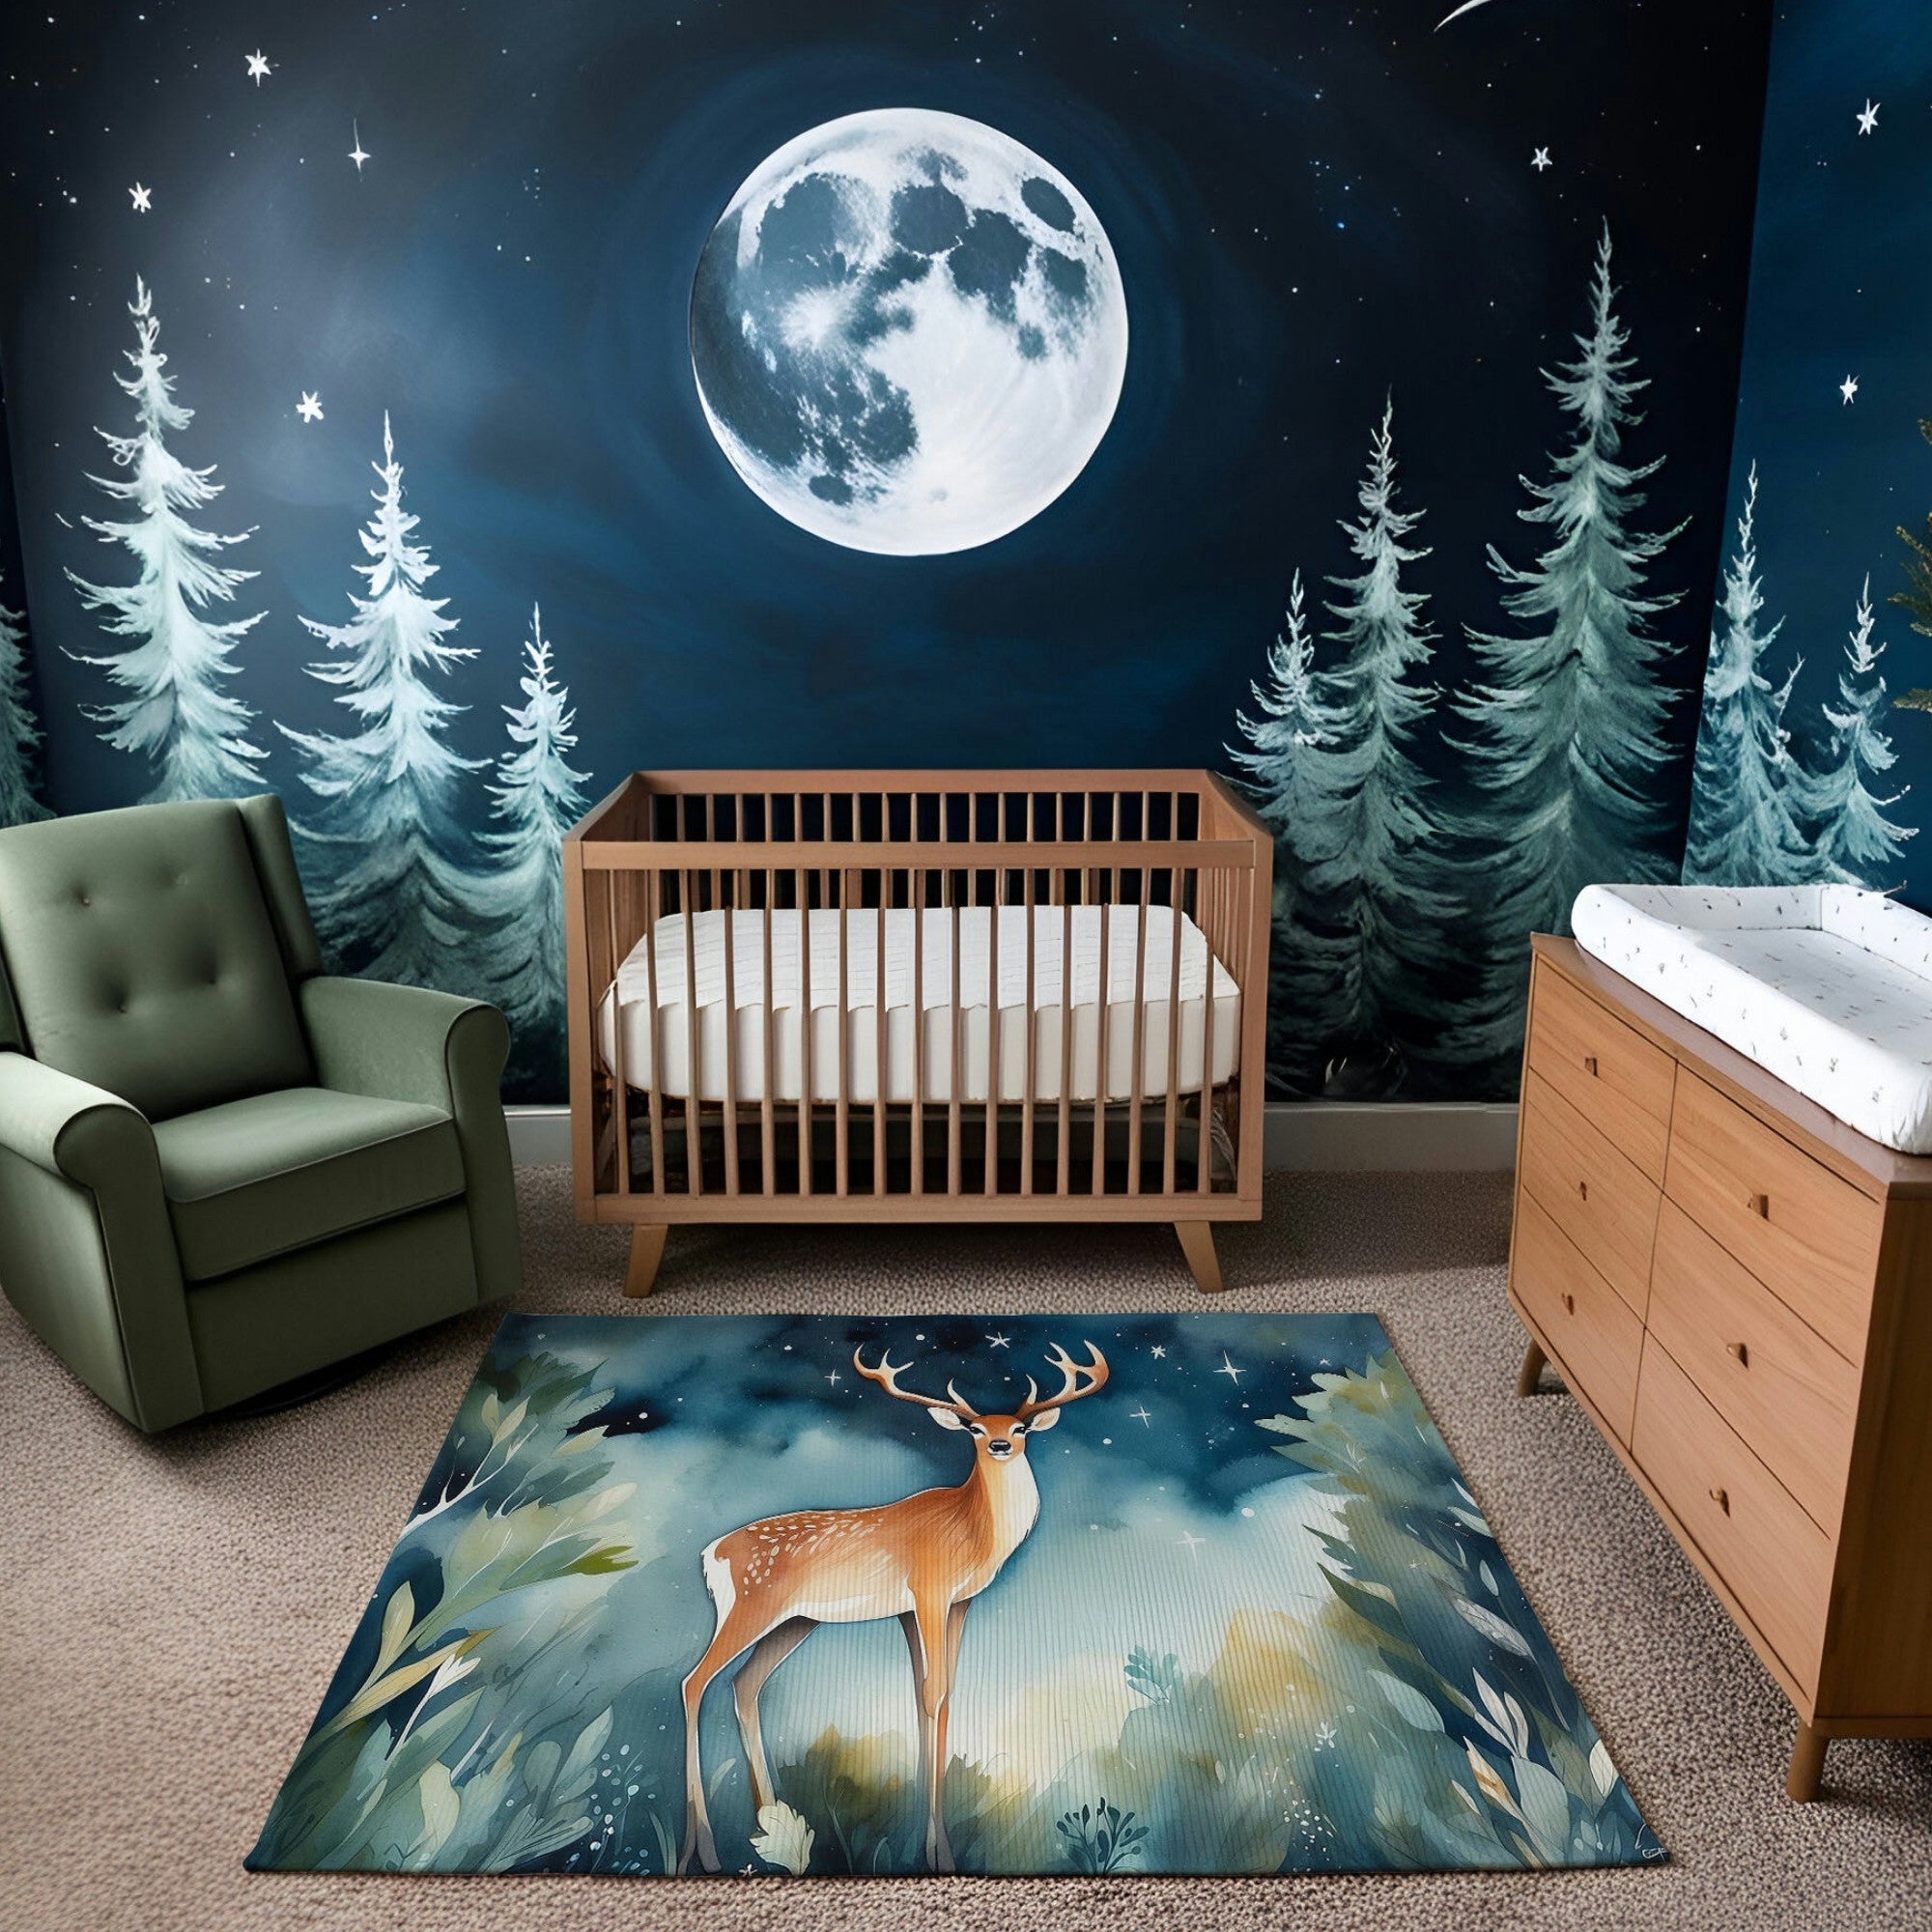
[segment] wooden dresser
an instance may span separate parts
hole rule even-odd
[[[1563,939],[1536,938],[1520,1127],[1509,1294],[1532,1338],[1519,1389],[1530,1394],[1547,1357],[1611,1443],[1795,1706],[1801,1721],[1786,1789],[1799,1801],[1814,1797],[1832,1736],[1932,1734],[1932,1158],[1900,1155],[1870,1141]]]

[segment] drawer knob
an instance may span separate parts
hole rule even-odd
[[[1754,1193],[1748,1197],[1748,1209],[1761,1218],[1769,1218],[1769,1196],[1763,1193]]]
[[[1574,1293],[1564,1293],[1562,1299],[1567,1313],[1574,1316],[1576,1309],[1576,1302]]]
[[[1578,1179],[1577,1184],[1577,1190],[1580,1200],[1587,1202],[1589,1195],[1588,1184],[1586,1180]]]
[[[1600,1070],[1597,1056],[1585,1056],[1582,1063],[1586,1074],[1595,1078]]]
[[[1736,1360],[1741,1367],[1749,1367],[1747,1345],[1741,1341],[1726,1343],[1727,1352]]]
[[[1713,1487],[1709,1492],[1711,1497],[1727,1516],[1730,1512],[1730,1503],[1727,1492],[1723,1487]]]

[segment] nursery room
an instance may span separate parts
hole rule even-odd
[[[0,146],[0,1448],[14,1532],[0,1617],[0,1932],[577,1932],[605,1927],[1124,1926],[1918,1928],[1932,1885],[1932,14],[1913,0],[1066,0],[402,2],[51,1],[7,21]]]

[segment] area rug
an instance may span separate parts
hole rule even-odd
[[[1255,1873],[1621,1864],[1663,1858],[1378,1321],[1371,1316],[1094,1315],[1082,1318],[508,1318],[497,1332],[247,1861],[252,1868],[583,1873]]]

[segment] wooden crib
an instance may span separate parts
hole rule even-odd
[[[1170,1221],[1200,1288],[1221,1288],[1211,1224],[1260,1218],[1272,845],[1264,824],[1226,783],[1204,770],[1006,772],[681,772],[634,774],[569,833],[564,847],[573,1161],[580,1218],[634,1226],[626,1293],[650,1293],[670,1225],[732,1221]]]

